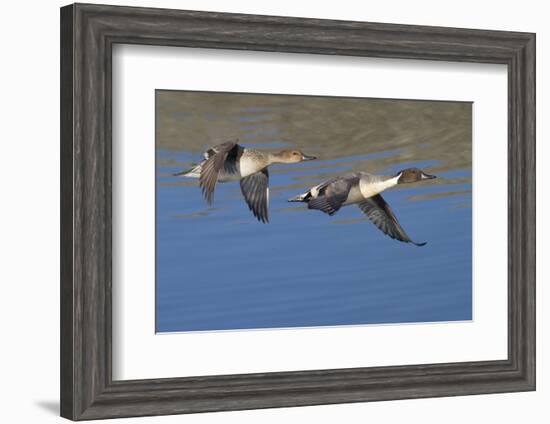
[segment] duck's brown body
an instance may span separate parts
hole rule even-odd
[[[315,157],[304,155],[300,150],[283,150],[279,152],[272,152],[255,149],[244,148],[234,141],[229,141],[211,148],[204,153],[204,160],[190,170],[174,174],[180,176],[198,178],[204,195],[208,203],[212,203],[216,184],[222,182],[240,181],[242,193],[250,209],[256,218],[264,223],[268,223],[269,177],[268,168],[271,164],[280,163],[296,163],[315,159]]]

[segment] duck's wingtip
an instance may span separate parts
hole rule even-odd
[[[204,193],[204,200],[207,202],[208,206],[212,206],[213,202],[213,195],[210,195],[206,193]]]
[[[428,243],[426,242],[419,243],[413,242],[411,242],[415,245],[419,247],[425,246]]]

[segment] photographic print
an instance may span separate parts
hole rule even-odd
[[[241,93],[156,90],[156,333],[463,321],[472,320],[472,102]]]

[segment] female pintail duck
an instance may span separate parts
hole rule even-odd
[[[303,154],[300,150],[282,150],[278,152],[271,152],[241,147],[236,140],[223,143],[209,149],[203,154],[204,158],[199,164],[187,171],[180,172],[173,175],[198,178],[204,196],[208,203],[212,204],[215,188],[217,182],[240,181],[241,191],[249,208],[258,220],[265,223],[269,222],[268,213],[269,189],[269,177],[268,166],[277,163],[296,163],[316,159],[316,157]]]
[[[428,174],[417,168],[407,168],[392,176],[382,176],[374,175],[364,172],[351,173],[328,180],[312,188],[307,192],[288,200],[290,202],[306,202],[309,209],[316,209],[333,216],[342,206],[356,204],[365,213],[372,223],[388,236],[403,242],[412,243],[420,247],[427,243],[417,243],[411,240],[401,226],[392,210],[379,193],[398,184],[411,183],[436,178],[436,176]]]

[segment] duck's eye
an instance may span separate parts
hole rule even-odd
[[[294,155],[296,156],[300,154],[297,152],[293,152],[293,156]]]

